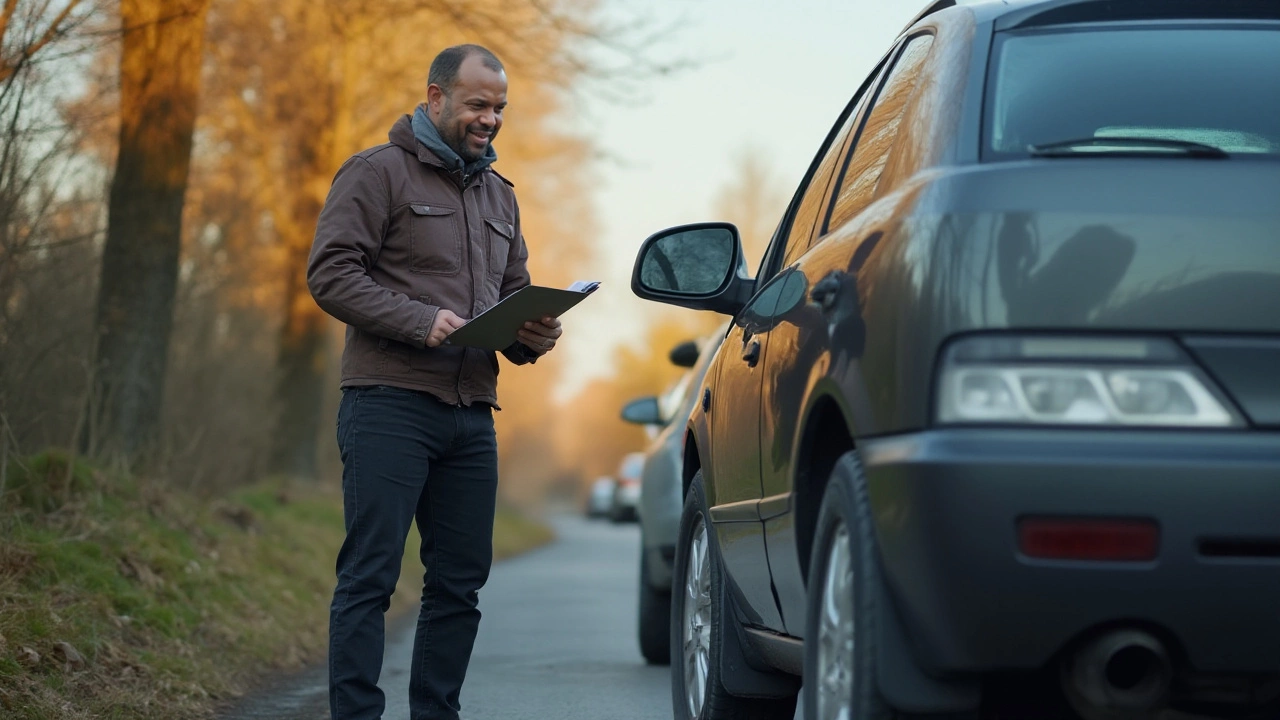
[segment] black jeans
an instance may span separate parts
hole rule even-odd
[[[486,405],[455,407],[420,392],[380,386],[345,389],[338,414],[338,441],[342,459],[346,537],[337,560],[337,584],[331,608],[329,662],[331,716],[335,720],[378,720],[385,709],[385,697],[377,684],[381,672],[385,637],[384,616],[398,580],[410,522],[416,520],[422,540],[420,556],[426,572],[411,669],[410,690],[411,720],[457,720],[460,693],[480,619],[477,593],[487,580],[492,560],[492,538],[497,482],[497,455],[492,409]]]

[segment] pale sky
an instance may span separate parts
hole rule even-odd
[[[730,181],[734,158],[749,146],[763,153],[789,199],[840,110],[908,22],[927,4],[923,0],[646,0],[642,3],[608,0],[631,14],[643,13],[659,26],[686,19],[662,53],[712,59],[673,77],[656,77],[644,83],[642,99],[624,104],[585,100],[579,112],[584,128],[613,158],[599,163],[595,206],[602,233],[598,241],[603,264],[595,278],[605,282],[596,294],[564,316],[566,336],[560,347],[574,367],[562,397],[572,393],[590,375],[607,373],[614,345],[639,337],[647,303],[630,293],[630,272],[640,243],[651,233],[681,223],[713,220],[713,197]]]

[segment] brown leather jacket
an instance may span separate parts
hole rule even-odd
[[[450,404],[496,403],[498,363],[495,353],[474,348],[446,346],[427,348],[424,342],[439,308],[446,308],[465,318],[474,317],[531,281],[526,267],[527,249],[521,233],[519,210],[511,184],[489,168],[464,180],[415,139],[408,114],[391,128],[389,142],[354,155],[338,170],[319,220],[307,272],[308,288],[321,308],[348,325],[341,369],[341,387],[387,385],[425,391]],[[517,365],[533,361],[536,356],[518,343],[503,353]]]

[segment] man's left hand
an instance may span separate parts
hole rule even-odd
[[[552,317],[543,317],[540,322],[526,322],[523,328],[517,332],[519,341],[534,352],[539,357],[544,355],[555,347],[556,342],[562,334],[561,322],[557,319]]]

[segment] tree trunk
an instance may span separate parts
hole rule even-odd
[[[97,315],[97,368],[95,376],[96,450],[130,459],[156,448],[181,244],[182,213],[189,171],[199,91],[204,30],[209,0],[121,0],[122,39],[119,156],[110,192],[107,239],[104,247]]]
[[[287,274],[284,300],[286,304],[277,363],[277,404],[279,412],[272,440],[271,472],[293,478],[315,481],[318,477],[318,439],[328,359],[327,317],[315,303],[306,284],[305,275],[316,220],[322,204],[308,193],[298,198],[291,235],[286,241]]]
[[[297,135],[291,156],[297,176],[292,184],[294,195],[292,215],[282,227],[286,249],[285,314],[277,363],[277,399],[279,408],[271,458],[272,473],[305,480],[318,480],[318,444],[330,346],[328,316],[315,304],[304,277],[318,218],[339,160],[350,154],[354,63],[351,44],[339,36],[333,38],[322,58],[314,60],[317,67],[328,63],[328,82],[315,92],[316,100],[327,97],[332,128],[316,128],[311,132]]]

